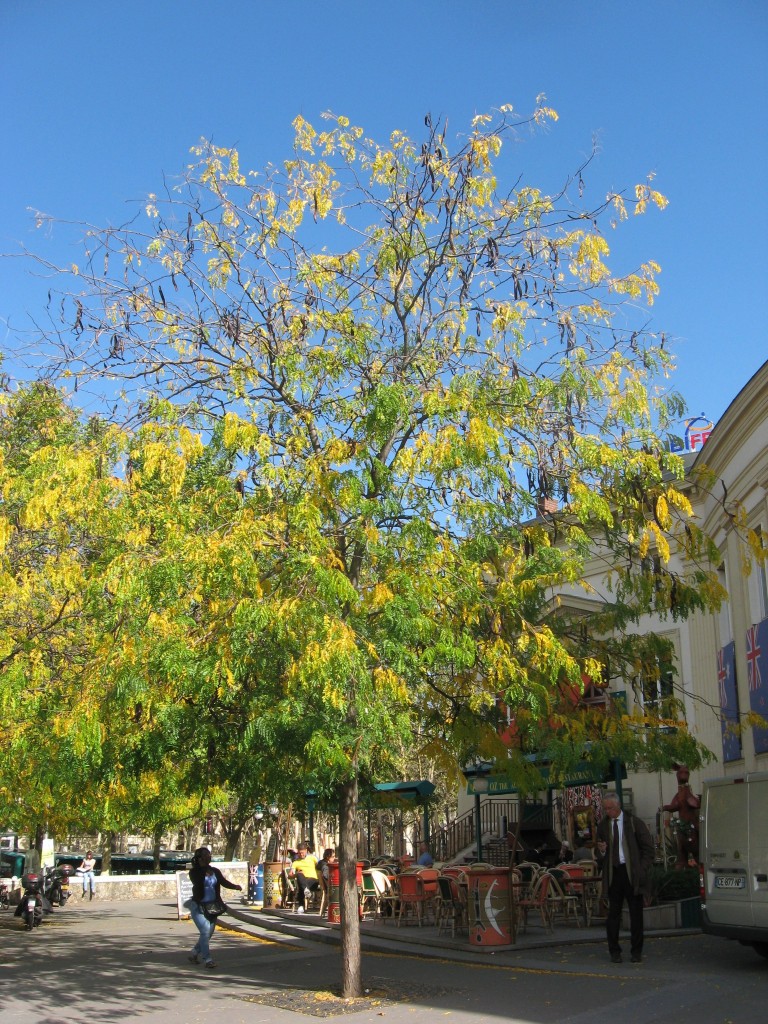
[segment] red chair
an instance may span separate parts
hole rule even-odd
[[[541,914],[543,924],[546,931],[553,932],[552,921],[552,903],[549,892],[551,877],[548,873],[544,873],[536,880],[532,895],[518,900],[518,908],[523,916],[523,933],[527,932],[528,913],[533,910],[538,910]]]
[[[437,879],[440,873],[437,869],[427,868],[423,868],[419,873],[424,885],[425,892],[435,897],[438,891]]]
[[[593,866],[581,863],[568,865],[566,872],[567,880],[565,888],[567,893],[577,897],[581,906],[584,923],[589,927],[593,915],[598,912],[601,896],[600,891],[601,883],[595,876]]]
[[[443,876],[453,877],[462,882],[466,883],[467,874],[465,869],[459,866],[447,866],[440,871]]]
[[[434,892],[426,893],[424,880],[421,872],[402,872],[398,878],[398,900],[399,904],[397,922],[399,928],[404,916],[411,914],[415,915],[419,925],[423,924],[424,908],[430,906],[434,898]],[[435,879],[435,892],[437,887]]]

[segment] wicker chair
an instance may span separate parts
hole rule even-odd
[[[535,882],[532,894],[520,899],[516,905],[523,918],[523,934],[527,932],[528,915],[532,911],[539,911],[545,930],[549,932],[553,931],[552,920],[552,903],[549,893],[552,876],[545,872],[540,875]]]
[[[375,918],[377,914],[379,901],[377,889],[370,869],[362,871],[362,886],[359,891],[360,913],[361,920]]]
[[[575,923],[580,927],[582,922],[580,913],[582,902],[580,896],[568,887],[569,876],[566,871],[554,869],[550,874],[549,896],[553,919],[561,913],[566,923],[572,916]]]
[[[376,891],[376,914],[374,920],[378,919],[383,921],[389,918],[394,918],[397,898],[397,892],[386,872],[372,867],[369,873]]]
[[[467,924],[467,905],[456,879],[452,876],[441,875],[437,877],[438,891],[438,897],[436,907],[436,923],[438,927],[438,935],[450,925],[451,935],[454,938],[457,927],[462,930]]]

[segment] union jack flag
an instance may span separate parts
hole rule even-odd
[[[759,644],[758,627],[754,624],[747,632],[746,645],[747,651],[748,687],[750,691],[756,691],[761,687],[762,683],[760,668],[760,664],[761,648]]]
[[[729,674],[729,667],[725,662],[724,656],[725,648],[718,650],[718,672],[719,700],[721,709],[727,708],[727,698],[726,685]]]
[[[731,642],[718,651],[718,682],[720,698],[723,759],[726,763],[741,759],[742,755],[741,737],[739,731],[739,705],[735,669],[735,641]]]
[[[768,619],[764,619],[746,631],[746,649],[748,676],[748,689],[750,710],[768,721]],[[755,754],[768,753],[768,727],[753,724],[752,732]],[[763,685],[765,679],[767,685]]]

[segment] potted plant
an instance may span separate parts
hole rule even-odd
[[[651,929],[659,929],[679,927],[697,927],[700,923],[699,873],[697,868],[671,869],[659,864],[654,864],[651,870],[651,894],[647,905],[644,909],[645,927]]]

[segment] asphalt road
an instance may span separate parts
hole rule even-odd
[[[327,944],[292,940],[255,928],[252,935],[218,929],[211,945],[219,967],[214,971],[190,964],[186,957],[197,936],[193,924],[176,920],[176,907],[167,902],[83,903],[76,897],[31,934],[8,911],[0,913],[0,978],[2,982],[1,1024],[210,1024],[211,1019],[224,1024],[306,1024],[319,1018],[351,1022],[483,1024],[500,1020],[533,1024],[763,1024],[768,1017],[768,961],[744,946],[702,935],[647,940],[644,964],[610,965],[603,942],[494,954],[473,952],[467,963],[450,955],[430,960],[402,952],[365,953],[363,977],[371,995],[361,1006],[347,1007],[327,993],[339,980],[339,948]]]

